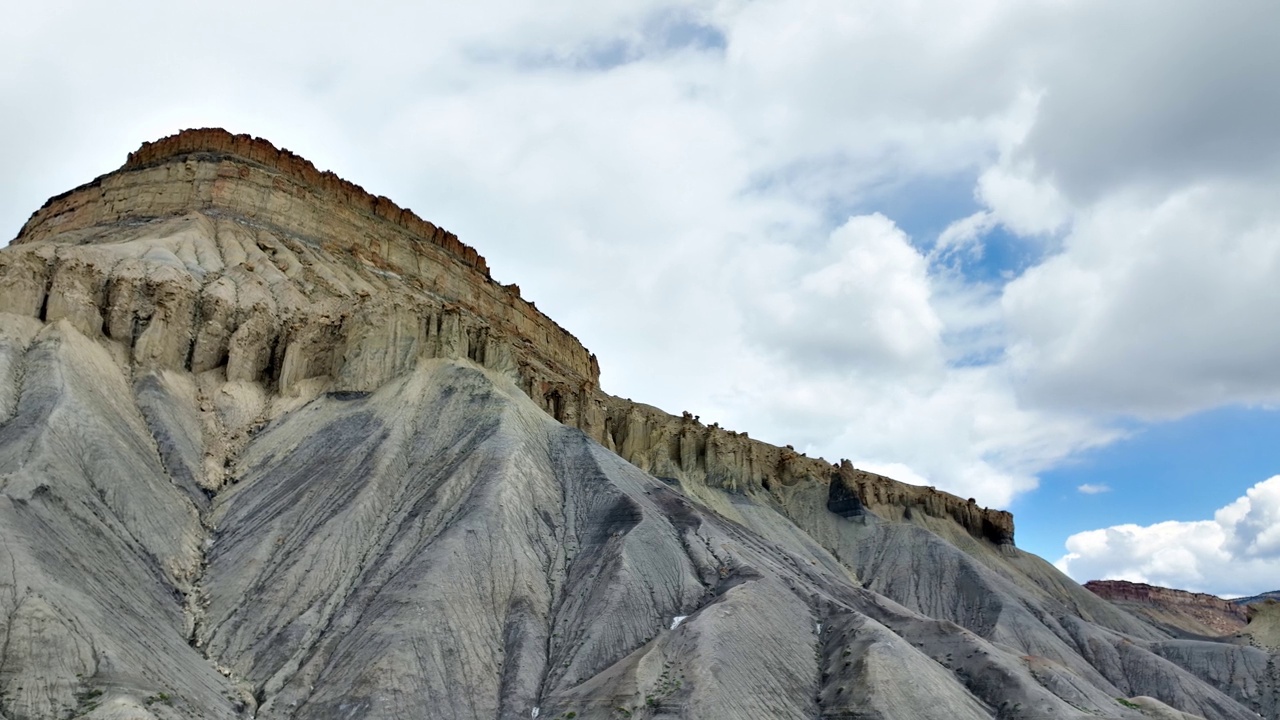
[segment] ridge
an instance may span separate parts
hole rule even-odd
[[[216,160],[233,159],[251,162],[327,194],[345,204],[401,227],[419,239],[426,240],[452,253],[462,262],[489,277],[489,269],[485,258],[455,235],[421,218],[411,210],[402,208],[387,197],[370,193],[361,186],[340,177],[331,171],[321,171],[306,159],[265,139],[247,134],[234,134],[222,128],[184,129],[158,140],[144,142],[136,151],[129,153],[125,164],[117,170],[50,199],[22,227],[14,242],[30,241],[31,236],[39,237],[39,230],[60,211],[59,202],[79,192],[101,186],[103,180],[112,175],[151,168],[197,155]]]

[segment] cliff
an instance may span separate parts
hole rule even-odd
[[[1160,624],[1198,635],[1221,636],[1237,632],[1247,623],[1247,611],[1245,607],[1217,596],[1118,580],[1096,581],[1085,582],[1084,587],[1099,596]]]
[[[483,257],[451,233],[264,140],[217,129],[189,130],[142,146],[118,170],[51,199],[29,219],[0,263],[0,311],[35,317],[49,324],[62,319],[112,348],[122,365],[221,374],[226,381],[258,383],[271,392],[290,397],[320,384],[335,392],[370,392],[427,357],[460,357],[509,374],[536,403],[562,423],[576,427],[644,470],[686,483],[771,496],[785,507],[796,492],[826,495],[831,510],[847,520],[867,509],[883,517],[908,520],[915,513],[956,522],[969,534],[1001,545],[1014,542],[1012,516],[930,488],[916,487],[751,439],[746,435],[606,394],[599,389],[597,360],[577,339],[520,296],[519,287],[495,282]]]

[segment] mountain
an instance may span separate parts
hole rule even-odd
[[[1145,584],[1114,580],[1085,582],[1084,588],[1159,626],[1165,626],[1174,631],[1210,637],[1228,635],[1239,631],[1246,625],[1248,618],[1245,607],[1233,601],[1202,593],[1195,593]]]
[[[48,201],[0,254],[0,718],[176,719],[181,718],[832,718],[891,719],[1280,717],[1274,658],[1265,646],[1190,637],[1103,600],[1015,545],[1012,516],[948,494],[802,455],[601,391],[596,358],[511,286],[495,282],[478,252],[421,218],[260,139],[197,129],[143,145],[120,169]]]

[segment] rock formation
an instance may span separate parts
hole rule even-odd
[[[999,718],[1280,717],[1279,680],[1268,648],[1193,638],[1100,599],[1014,544],[1012,517],[968,500],[832,463],[602,392],[595,359],[575,338],[489,274],[483,258],[449,233],[262,140],[204,129],[146,144],[119,170],[47,202],[0,255],[0,720],[236,718]]]
[[[521,297],[517,286],[493,282],[483,257],[452,234],[264,140],[206,128],[143,144],[121,169],[49,200],[25,225],[0,265],[0,309],[53,322],[65,318],[84,334],[115,342],[124,360],[140,367],[203,372],[223,368],[228,380],[249,381],[286,396],[310,378],[332,379],[338,391],[371,391],[424,357],[463,357],[512,374],[525,392],[555,419],[574,426],[637,465],[656,474],[731,489],[782,489],[798,484],[842,484],[866,505],[899,514],[913,511],[955,520],[974,535],[1012,543],[1013,517],[929,488],[920,488],[760,442],[738,433],[600,392],[598,361],[571,335]],[[106,234],[115,241],[109,248],[95,242]]]
[[[1245,606],[1209,594],[1195,593],[1125,581],[1095,581],[1086,582],[1084,587],[1097,595],[1114,603],[1157,624],[1188,633],[1206,636],[1222,636],[1238,632],[1248,621]]]

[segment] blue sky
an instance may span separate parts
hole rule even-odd
[[[1275,475],[1280,464],[1280,413],[1260,409],[1226,408],[1202,412],[1180,420],[1133,427],[1131,437],[1080,455],[1041,476],[1041,489],[1012,505],[1025,531],[1020,532],[1021,545],[1048,555],[1057,550],[1068,533],[1102,525],[1126,523],[1148,524],[1168,520],[1192,521],[1205,518],[1207,510],[1228,505],[1259,480]],[[1094,493],[1079,491],[1080,486],[1094,486]]]
[[[1280,312],[1280,49],[1266,34],[1280,22],[1280,4],[1251,0],[1224,6],[1144,0],[1121,4],[1098,0],[679,0],[373,4],[227,1],[219,13],[150,0],[105,4],[64,0],[12,8],[0,36],[0,220],[9,237],[44,199],[117,167],[136,145],[186,127],[217,126],[263,136],[455,232],[600,357],[604,389],[784,444],[1016,511],[1019,542],[1077,578],[1118,577],[1223,593],[1280,589],[1280,419]]]
[[[1116,439],[1098,447],[1075,453],[1038,473],[1039,488],[1020,495],[1008,506],[1017,519],[1019,547],[1052,560],[1060,559],[1068,536],[1100,527],[1130,524],[1141,526],[1173,521],[1192,522],[1204,520],[1216,510],[1232,503],[1258,482],[1280,473],[1280,412],[1263,406],[1230,404],[1176,418],[1148,420],[1118,414],[1108,421],[1118,433]],[[921,252],[928,253],[944,230],[955,220],[983,210],[973,192],[975,176],[915,179],[873,190],[860,207],[836,209],[831,216],[877,212],[893,218]],[[961,258],[955,265],[967,282],[1003,286],[1053,251],[1053,239],[1024,238],[997,226],[982,236],[982,253]],[[1225,593],[1242,595],[1267,586],[1268,579],[1243,577]],[[999,363],[999,356],[953,359],[953,363]],[[1221,589],[1193,585],[1196,590]]]

